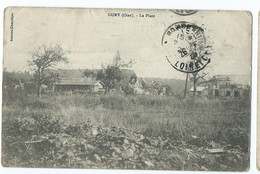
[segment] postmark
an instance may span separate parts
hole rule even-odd
[[[170,10],[172,11],[176,14],[178,15],[185,16],[191,15],[196,13],[198,11],[196,10],[190,10],[180,9],[178,10]]]
[[[205,53],[204,55],[204,51],[206,44],[206,40],[204,34],[204,29],[192,23],[182,21],[180,22],[174,23],[167,28],[163,35],[161,43],[162,44],[166,59],[170,63],[172,67],[179,71],[187,73],[192,73],[197,72],[205,68],[208,63],[210,63],[210,58]]]

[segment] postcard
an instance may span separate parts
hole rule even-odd
[[[252,17],[250,13],[245,11],[226,11],[133,9],[105,9],[22,7],[9,7],[5,9],[4,20],[3,90],[2,107],[2,165],[6,167],[49,168],[121,169],[138,170],[175,170],[198,171],[244,171],[249,170],[250,144],[251,96],[251,69]]]

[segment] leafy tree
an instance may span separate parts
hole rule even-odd
[[[97,75],[94,71],[86,69],[84,72],[83,76],[94,78],[96,78],[96,74]]]
[[[54,83],[55,83],[59,82],[61,78],[60,79],[60,74],[59,73],[49,72],[48,71],[48,75],[46,77],[45,84],[48,86],[53,88],[54,87]]]
[[[68,63],[68,58],[65,56],[67,52],[59,45],[54,46],[50,46],[42,45],[36,50],[32,53],[32,59],[28,61],[28,65],[34,70],[35,74],[35,79],[37,83],[37,96],[40,97],[41,95],[41,87],[42,85],[47,83],[50,79],[54,80],[52,77],[54,76],[45,69],[51,68],[55,68],[58,64],[63,63]]]
[[[84,71],[83,76],[88,77],[94,78],[103,82],[108,89],[113,89],[115,88],[117,83],[123,78],[123,75],[121,71],[121,68],[127,67],[128,68],[132,67],[132,66],[134,63],[133,59],[128,62],[124,62],[121,57],[119,51],[117,51],[112,63],[108,65],[102,65],[102,69],[98,70],[99,71],[88,70],[88,69]]]

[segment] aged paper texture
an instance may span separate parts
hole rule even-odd
[[[243,11],[160,10],[128,9],[33,8],[10,7],[5,10],[4,29],[4,61],[3,78],[2,165],[8,167],[80,168],[112,169],[184,170],[217,171],[248,171],[249,164],[251,97],[251,36],[252,18],[250,13]]]

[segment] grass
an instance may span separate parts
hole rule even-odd
[[[25,138],[26,132],[21,135],[21,130],[9,132],[10,127],[29,127],[29,123],[36,123],[31,126],[32,131],[28,131],[31,137],[34,134],[41,134],[54,131],[51,125],[57,126],[55,121],[59,119],[65,126],[76,125],[90,121],[93,126],[99,126],[107,128],[114,126],[120,127],[130,131],[137,131],[148,137],[159,137],[163,139],[167,138],[178,143],[194,147],[208,146],[207,142],[214,142],[226,146],[239,147],[248,155],[243,159],[244,165],[240,167],[244,170],[248,165],[248,161],[250,126],[250,99],[234,98],[220,98],[214,99],[194,98],[178,99],[172,96],[152,96],[144,95],[128,96],[116,94],[110,95],[81,95],[77,94],[71,95],[60,95],[46,95],[39,99],[32,95],[13,97],[12,101],[8,100],[4,101],[3,110],[3,134],[6,139],[4,143],[9,143],[8,137],[14,134],[16,138]],[[3,147],[3,153],[12,157],[8,152],[7,145]],[[195,142],[194,137],[197,137]]]

